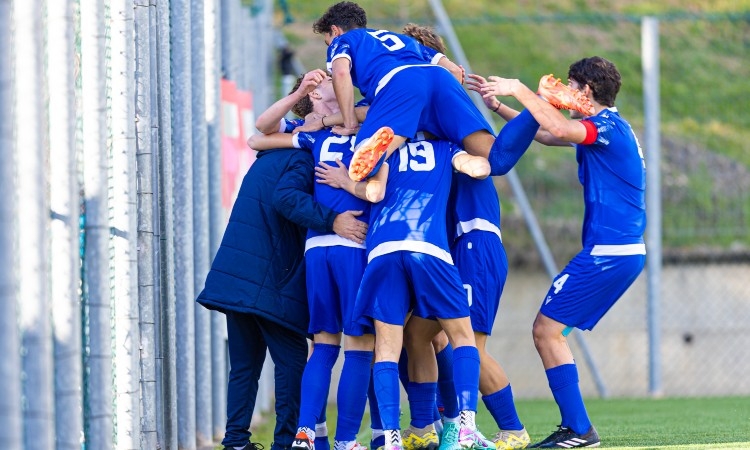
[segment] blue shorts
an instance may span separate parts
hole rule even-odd
[[[508,263],[506,253],[500,238],[497,234],[486,231],[475,230],[458,237],[452,246],[451,251],[455,264],[458,269],[467,294],[470,307],[472,330],[490,335],[492,330],[500,302],[501,296],[508,273]]]
[[[416,316],[429,319],[438,318],[449,319],[469,316],[469,307],[457,268],[436,257],[422,253],[406,251],[397,251],[374,258],[367,266],[357,298],[355,310],[361,324],[371,324],[373,319],[393,325],[403,325],[410,310]]]
[[[305,255],[307,292],[310,320],[308,332],[314,334],[325,332],[336,334],[342,331],[347,335],[352,322],[353,309],[360,283],[367,263],[366,250],[362,248],[339,246],[311,247]]]
[[[631,285],[640,274],[645,264],[645,255],[609,256],[593,256],[589,254],[590,250],[584,250],[574,257],[560,274],[556,276],[541,305],[540,312],[546,316],[568,326],[590,331]]]
[[[358,143],[371,136],[383,126],[390,126],[396,135],[408,138],[414,138],[418,131],[428,131],[440,139],[450,141],[460,145],[465,137],[474,132],[484,130],[494,135],[493,130],[474,104],[467,93],[450,72],[440,66],[407,68],[395,74],[376,96],[370,106],[366,119],[358,132],[356,142]]]

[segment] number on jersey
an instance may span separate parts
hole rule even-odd
[[[434,146],[428,141],[420,141],[416,142],[411,142],[399,147],[400,157],[399,171],[403,172],[409,169],[413,171],[431,171],[435,166]]]
[[[327,138],[326,138],[321,147],[320,156],[320,161],[327,162],[334,162],[337,160],[343,160],[344,152],[331,151],[330,148],[332,144],[344,144],[349,142],[350,146],[350,151],[353,152],[353,136],[343,136],[333,135]]]
[[[390,51],[395,51],[405,47],[404,42],[396,35],[392,33],[387,30],[378,30],[369,32],[367,33],[381,41],[382,45],[386,47]]]

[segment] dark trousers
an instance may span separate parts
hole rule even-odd
[[[308,351],[306,337],[276,323],[255,315],[242,313],[228,312],[226,316],[227,324],[230,367],[227,398],[227,417],[226,432],[222,444],[226,447],[243,446],[247,444],[250,438],[249,427],[256,401],[262,367],[268,350],[275,365],[275,396],[276,424],[273,443],[271,450],[289,449],[296,433],[300,402],[300,391],[302,374],[306,363]]]

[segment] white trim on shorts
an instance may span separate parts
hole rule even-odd
[[[594,245],[590,253],[593,256],[616,256],[639,255],[646,255],[646,248],[644,243],[640,243],[638,244],[606,245]]]
[[[379,80],[377,87],[375,91],[374,96],[376,96],[381,89],[391,80],[394,75],[403,70],[407,68],[414,67],[435,67],[435,64],[420,64],[416,65],[408,65],[400,66],[395,68],[390,71]],[[436,67],[442,67],[441,65]]]
[[[475,218],[471,220],[459,222],[456,226],[457,237],[474,230],[478,230],[490,232],[495,234],[499,237],[502,243],[502,237],[500,229],[493,223],[485,219],[479,218]]]
[[[364,249],[366,248],[364,244],[359,244],[353,241],[335,234],[328,234],[326,235],[321,235],[312,237],[307,239],[305,245],[305,254],[310,248],[321,247],[341,246]]]
[[[405,241],[390,241],[379,244],[368,253],[368,263],[372,261],[376,257],[391,253],[398,251],[408,251],[426,254],[433,256],[453,266],[453,261],[450,253],[433,244],[427,242],[421,241],[403,240]]]

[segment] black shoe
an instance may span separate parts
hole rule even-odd
[[[587,433],[580,435],[576,433],[571,429],[563,426],[558,426],[558,430],[554,432],[544,440],[538,443],[529,446],[529,448],[564,448],[587,447],[599,447],[600,443],[600,439],[598,434],[592,424]]]

